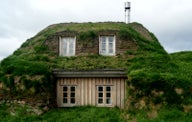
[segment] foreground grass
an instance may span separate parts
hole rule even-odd
[[[0,122],[56,122],[54,121],[61,122],[134,122],[132,121],[139,122],[192,122],[192,113],[185,113],[176,108],[163,108],[157,111],[156,115],[155,116],[154,112],[139,110],[135,110],[134,113],[118,109],[119,108],[107,108],[87,107],[63,108],[58,108],[52,109],[45,113],[41,115],[37,115],[30,111],[29,106],[17,105],[10,105],[8,106],[4,105],[0,105]]]
[[[130,121],[131,122],[134,120],[134,121],[139,122],[192,122],[192,114],[191,112],[187,113],[184,112],[176,108],[163,108],[156,112],[154,111],[147,111],[149,112],[144,111],[140,110],[142,111],[137,111],[137,112],[132,118]]]
[[[29,109],[27,107],[21,106],[20,107],[15,109],[13,115],[13,110],[9,109],[11,108],[10,106],[8,107],[4,105],[1,105],[0,108],[0,121],[3,122],[8,122],[6,121],[13,122],[23,122],[21,121],[31,122],[44,121],[53,122],[57,121],[58,122],[119,122],[119,121],[123,122],[124,120],[122,119],[120,110],[116,108],[104,108],[88,107],[84,107],[66,108],[56,108],[49,111],[43,114],[38,116],[33,113],[29,113]]]

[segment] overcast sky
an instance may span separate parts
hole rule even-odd
[[[26,39],[30,38],[46,27],[51,24],[69,22],[92,22],[115,21],[124,21],[124,4],[125,0],[1,0],[0,3],[0,60],[1,60],[11,54],[20,47],[22,43],[26,41]],[[148,29],[156,35],[160,42],[167,52],[174,52],[188,50],[192,50],[192,1],[190,0],[129,0],[131,3],[131,22],[138,22],[144,25]]]

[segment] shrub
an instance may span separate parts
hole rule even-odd
[[[15,57],[9,57],[4,60],[3,59],[1,66],[2,64],[2,69],[6,75],[7,74],[22,75],[24,74],[35,75],[45,74],[50,71],[49,70],[48,65],[45,64],[47,63],[41,62],[29,61]]]

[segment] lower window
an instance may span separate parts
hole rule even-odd
[[[97,104],[111,105],[112,104],[111,93],[111,88],[113,87],[109,86],[97,86]]]
[[[63,86],[63,104],[76,104],[76,86]]]

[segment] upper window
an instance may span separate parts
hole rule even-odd
[[[99,41],[100,39],[99,44],[99,51],[101,55],[115,55],[115,36],[100,36],[100,37]]]
[[[75,54],[75,48],[76,38],[74,37],[64,37],[60,38],[60,56],[74,56]]]

